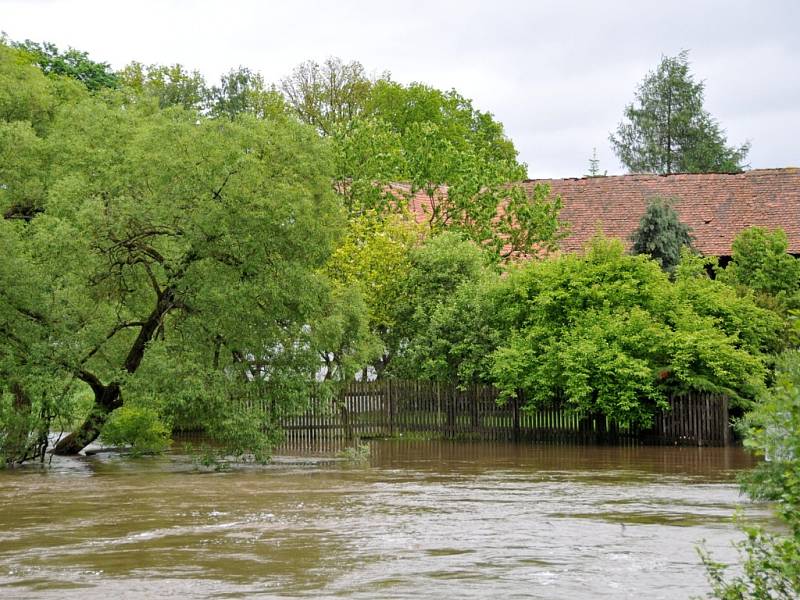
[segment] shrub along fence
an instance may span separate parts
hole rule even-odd
[[[409,435],[488,440],[529,441],[560,443],[666,444],[721,446],[730,443],[728,400],[724,396],[702,393],[669,398],[670,410],[658,413],[652,429],[644,430],[620,424],[601,415],[581,417],[563,408],[553,408],[530,411],[523,408],[524,398],[497,404],[498,391],[490,386],[475,385],[462,390],[451,384],[423,381],[382,380],[370,382],[353,382],[346,388],[336,407],[313,399],[306,413],[283,420],[288,445],[312,447],[364,438]]]

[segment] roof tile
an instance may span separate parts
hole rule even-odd
[[[542,182],[551,186],[551,193],[560,195],[563,203],[561,219],[570,224],[570,235],[561,242],[562,251],[580,250],[600,227],[606,235],[619,238],[630,245],[630,236],[638,226],[649,199],[659,196],[674,199],[674,206],[682,222],[691,227],[697,249],[706,255],[721,256],[730,255],[732,242],[739,232],[751,226],[762,226],[770,229],[781,228],[787,233],[790,253],[800,254],[800,169],[795,168],[753,170],[737,174],[690,174],[658,175],[640,174],[573,179],[546,179],[528,180],[523,184],[529,189]]]

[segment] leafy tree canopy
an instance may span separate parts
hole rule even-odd
[[[718,327],[728,335],[738,337],[743,347],[751,354],[768,356],[778,354],[786,349],[789,338],[785,320],[779,311],[774,310],[774,306],[761,306],[758,295],[748,288],[730,285],[724,278],[719,276],[716,259],[703,258],[685,248],[680,263],[674,273],[676,291],[682,301],[687,301],[699,315],[712,318]],[[717,271],[718,275],[715,279],[709,278],[709,272]]]
[[[364,112],[373,82],[368,78],[362,65],[355,61],[344,63],[340,58],[329,58],[321,64],[314,61],[306,61],[297,66],[290,76],[281,81],[280,88],[286,98],[287,102],[302,121],[316,127],[324,136],[333,135],[339,127],[349,124]]]
[[[168,65],[151,65],[147,66],[137,62],[132,62],[122,69],[118,75],[121,86],[130,89],[138,96],[151,97],[156,100],[159,108],[166,108],[172,106],[180,106],[188,110],[194,110],[201,111],[206,109],[210,93],[204,77],[197,71],[188,71],[180,64]]]
[[[407,377],[433,378],[440,380],[450,380],[458,374],[457,360],[436,352],[456,340],[465,328],[461,326],[448,331],[447,339],[438,339],[444,319],[444,315],[438,315],[455,295],[463,293],[465,286],[474,291],[474,284],[497,273],[487,262],[487,256],[476,244],[452,232],[447,232],[426,240],[424,244],[412,250],[410,254],[410,270],[402,285],[402,301],[394,305],[394,321],[396,325],[391,338],[395,359],[391,366],[392,372]],[[449,327],[456,324],[452,321],[446,320]]]
[[[279,116],[284,113],[286,109],[283,98],[274,86],[267,86],[260,74],[242,66],[222,75],[219,86],[212,86],[209,91],[208,109],[212,116],[234,118],[242,114],[249,114],[261,119]]]
[[[490,364],[488,359],[501,342],[502,330],[498,325],[495,312],[498,289],[498,274],[492,270],[484,268],[458,283],[454,290],[420,315],[426,315],[425,319],[419,319],[402,349],[401,357],[394,366],[394,371],[406,377],[456,383],[463,385],[492,382],[489,370]]]
[[[762,357],[735,326],[747,317],[768,313],[745,301],[731,308],[727,326],[721,326],[718,304],[721,284],[695,278],[691,292],[673,284],[654,262],[643,256],[626,256],[621,242],[596,239],[584,255],[567,255],[522,266],[502,283],[503,289],[495,309],[502,323],[503,341],[492,356],[491,378],[507,396],[514,396],[520,388],[531,406],[541,406],[562,400],[582,414],[601,412],[623,422],[647,424],[668,393],[692,390],[724,392],[737,399],[752,399],[765,373]],[[700,296],[706,306],[696,309]],[[780,328],[780,320],[766,320]]]
[[[75,388],[90,392],[92,408],[83,424],[56,447],[60,453],[76,452],[97,436],[111,413],[124,405],[138,411],[114,422],[134,429],[153,413],[168,421],[198,423],[237,452],[264,450],[263,426],[273,433],[280,416],[305,405],[319,365],[319,344],[337,344],[333,333],[322,335],[323,324],[340,308],[357,305],[357,298],[337,302],[330,283],[320,272],[342,230],[343,216],[331,187],[331,157],[313,130],[286,117],[258,118],[245,113],[235,120],[204,118],[178,107],[154,112],[150,106],[126,105],[85,94],[69,101],[54,101],[45,134],[37,132],[30,120],[0,121],[0,155],[14,158],[0,164],[0,243],[10,260],[0,261],[0,381],[4,415],[40,418],[48,427],[57,413],[73,419],[68,404]],[[0,78],[30,79],[31,87],[57,99],[59,82],[29,72],[13,57],[0,63]],[[32,115],[40,95],[18,94],[30,103],[13,114]]]
[[[759,293],[788,298],[800,293],[800,261],[787,253],[788,243],[786,233],[780,229],[770,231],[760,227],[751,227],[742,231],[733,242],[731,260],[726,269],[719,274],[720,278],[731,283],[745,286]]]
[[[287,108],[281,95],[274,86],[267,86],[261,75],[244,67],[232,69],[221,76],[219,85],[209,86],[202,75],[196,71],[188,71],[179,64],[167,66],[161,65],[145,66],[133,61],[119,73],[120,83],[133,93],[132,101],[148,98],[154,99],[160,108],[175,106],[197,111],[212,117],[234,119],[243,114],[251,115],[261,119],[277,117],[286,113]]]
[[[684,51],[674,57],[664,57],[655,71],[648,74],[639,86],[634,101],[625,108],[624,118],[610,138],[613,148],[622,163],[632,172],[667,174],[674,173],[739,172],[747,166],[744,162],[749,149],[749,143],[738,147],[728,146],[724,131],[703,106],[704,94],[704,83],[695,81],[689,69],[688,51]]]
[[[45,133],[53,116],[56,107],[60,102],[77,100],[87,94],[86,88],[73,79],[57,76],[50,78],[44,76],[41,70],[31,62],[28,55],[7,45],[0,40],[0,119],[7,122],[19,122],[29,125],[37,134]]]
[[[445,92],[417,82],[407,85],[392,81],[388,75],[370,81],[359,62],[346,64],[336,58],[321,65],[311,62],[302,64],[281,86],[288,103],[300,119],[314,126],[333,142],[338,189],[350,214],[357,215],[365,211],[389,212],[402,209],[413,197],[422,203],[415,208],[426,215],[425,222],[431,234],[453,231],[484,246],[497,258],[507,258],[516,254],[534,254],[553,247],[561,232],[557,217],[561,202],[541,186],[528,195],[522,187],[511,184],[525,178],[526,167],[517,161],[517,152],[500,123],[489,113],[476,109],[470,100],[453,90]]]
[[[389,371],[405,377],[497,385],[507,398],[522,390],[530,408],[565,402],[579,414],[602,413],[624,422],[646,425],[669,394],[691,391],[723,392],[742,404],[751,401],[761,389],[770,355],[786,348],[786,323],[777,312],[758,306],[753,294],[708,277],[708,262],[686,250],[671,280],[650,257],[626,255],[621,242],[597,238],[584,255],[564,255],[518,265],[505,277],[486,264],[477,245],[447,233],[433,238],[412,254],[411,267],[398,310],[395,355]]]
[[[399,308],[407,303],[406,286],[412,267],[412,251],[422,240],[422,231],[409,216],[394,215],[384,218],[372,213],[367,213],[349,220],[347,232],[338,248],[333,252],[325,267],[325,271],[331,279],[340,285],[359,289],[366,305],[369,331],[382,346],[374,364],[378,374],[382,373],[391,359],[396,348],[397,333],[401,326]]]
[[[22,42],[12,42],[11,45],[21,51],[46,74],[70,77],[81,82],[91,91],[96,91],[106,88],[115,88],[118,84],[118,78],[108,63],[94,61],[90,59],[87,52],[77,50],[71,47],[62,53],[55,44],[47,42],[39,43],[28,40]]]
[[[727,284],[708,278],[705,260],[686,251],[672,281],[649,257],[626,255],[621,242],[597,238],[584,255],[564,255],[519,265],[507,277],[471,258],[470,250],[454,241],[442,246],[426,244],[425,254],[438,260],[434,263],[423,262],[418,277],[437,268],[419,294],[409,293],[404,321],[408,326],[392,369],[402,375],[470,384],[479,382],[496,385],[507,398],[522,392],[529,408],[565,403],[579,414],[603,413],[621,422],[646,426],[669,394],[691,391],[725,392],[740,402],[750,402],[761,389],[769,354],[785,348],[784,322],[777,313],[757,306],[751,294],[741,294]]]

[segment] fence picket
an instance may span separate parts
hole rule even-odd
[[[354,381],[345,388],[340,399],[341,409],[324,405],[316,394],[309,399],[308,410],[282,418],[285,444],[296,447],[319,448],[327,444],[342,444],[352,434],[354,439],[379,436],[392,436],[406,432],[421,432],[453,437],[465,436],[487,440],[529,440],[556,444],[604,441],[625,444],[644,442],[663,444],[729,445],[728,398],[719,394],[701,393],[669,397],[668,408],[656,415],[651,430],[641,431],[629,424],[616,422],[603,416],[581,416],[558,405],[532,411],[523,409],[526,403],[523,395],[502,404],[497,403],[498,391],[490,386],[472,385],[461,391],[453,384],[422,381],[379,380],[375,381]],[[253,403],[267,413],[268,398]]]

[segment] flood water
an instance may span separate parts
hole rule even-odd
[[[732,477],[752,463],[740,448],[585,447],[475,443],[374,441],[370,458],[364,463],[284,459],[269,467],[246,467],[222,473],[198,471],[187,457],[176,454],[156,458],[134,459],[105,455],[54,460],[49,470],[28,469],[0,472],[0,598],[265,598],[290,597],[411,598],[427,597],[498,598],[685,598],[706,593],[707,583],[694,546],[703,539],[718,560],[736,559],[730,542],[740,538],[731,516],[741,504],[748,518],[767,519],[768,508],[746,503]]]

